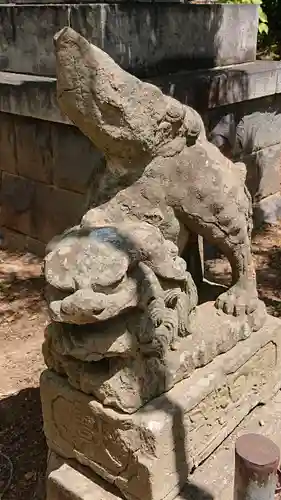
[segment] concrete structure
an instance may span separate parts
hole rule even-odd
[[[46,4],[1,6],[0,16],[1,28],[0,41],[1,49],[0,70],[47,76],[55,76],[55,61],[52,38],[54,34],[66,25],[70,26],[106,52],[125,69],[133,72],[139,76],[148,76],[152,74],[166,73],[190,67],[211,67],[217,65],[236,64],[255,60],[256,50],[256,29],[257,11],[255,6],[211,5],[190,5],[178,2],[172,3],[120,2],[98,3],[54,4],[46,2]],[[243,24],[243,34],[238,36],[236,30]]]

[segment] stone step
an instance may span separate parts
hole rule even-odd
[[[118,490],[91,471],[74,461],[66,461],[54,452],[50,452],[48,457],[47,474],[47,500],[123,500]]]
[[[222,68],[218,67],[207,70],[183,71],[151,78],[148,80],[160,87],[162,91],[195,108],[200,112],[205,112],[218,106],[222,106],[270,96],[281,93],[281,62],[267,61],[257,61],[250,63],[243,63]],[[61,113],[58,107],[56,97],[56,78],[52,77],[6,72],[0,72],[0,112],[9,113],[60,123],[69,123],[68,119]]]
[[[0,70],[4,71],[51,76],[55,76],[55,56],[53,46],[53,35],[64,26],[69,25],[88,39],[111,55],[122,67],[141,76],[174,72],[180,69],[189,69],[254,61],[256,56],[257,27],[258,17],[257,6],[252,4],[236,5],[206,4],[202,5],[167,2],[166,3],[122,2],[120,3],[68,3],[40,3],[24,5],[0,4],[0,22],[1,26],[0,39],[1,52],[0,59]]]

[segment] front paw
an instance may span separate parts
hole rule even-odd
[[[217,308],[223,310],[227,314],[237,316],[248,315],[253,313],[257,309],[258,305],[258,299],[257,294],[255,288],[244,288],[240,285],[236,284],[228,290],[220,295],[217,299],[215,304]]]

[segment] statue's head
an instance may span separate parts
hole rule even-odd
[[[199,134],[201,125],[195,124],[194,112],[174,99],[163,94],[160,89],[151,84],[143,82],[120,68],[109,55],[90,43],[71,28],[63,28],[54,38],[57,62],[57,86],[58,100],[62,109],[80,130],[91,139],[96,146],[108,157],[135,158],[141,154],[155,155],[166,143],[175,139],[182,140],[183,145],[186,141],[186,134]]]
[[[50,299],[49,303],[52,316],[55,321],[86,323],[93,323],[111,318],[130,308],[135,307],[143,303],[144,297],[152,296],[155,291],[155,286],[160,289],[159,280],[170,283],[175,281],[176,286],[186,281],[186,264],[178,255],[178,249],[172,242],[165,240],[158,228],[144,222],[125,222],[116,227],[112,226],[96,227],[91,229],[75,228],[66,232],[49,246],[49,252],[45,258],[45,275],[49,288]]]

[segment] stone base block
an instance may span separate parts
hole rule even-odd
[[[50,451],[48,459],[47,482],[47,489],[46,500],[117,500],[121,500],[117,490],[94,473],[81,466],[76,462],[67,462],[61,457]]]
[[[41,393],[45,432],[49,448],[67,459],[74,459],[117,487],[124,497],[130,500],[158,500],[175,497],[185,482],[190,469],[202,462],[232,431],[254,407],[270,398],[281,387],[280,338],[281,320],[269,316],[265,326],[246,340],[240,342],[228,352],[219,356],[205,367],[195,370],[191,377],[175,385],[171,390],[152,401],[131,415],[127,415],[104,406],[92,397],[72,388],[64,378],[49,370],[43,373],[41,379]]]
[[[46,245],[42,242],[36,239],[30,237],[24,234],[17,232],[2,226],[0,234],[0,248],[7,249],[14,251],[25,252],[29,252],[37,256],[41,257],[45,257],[45,249]]]
[[[89,499],[97,500],[100,498],[105,499],[104,495],[97,491],[96,486],[93,482],[71,467],[65,464],[59,469],[50,475],[47,482],[47,495],[46,500],[69,500],[70,498],[73,500],[91,500]]]

